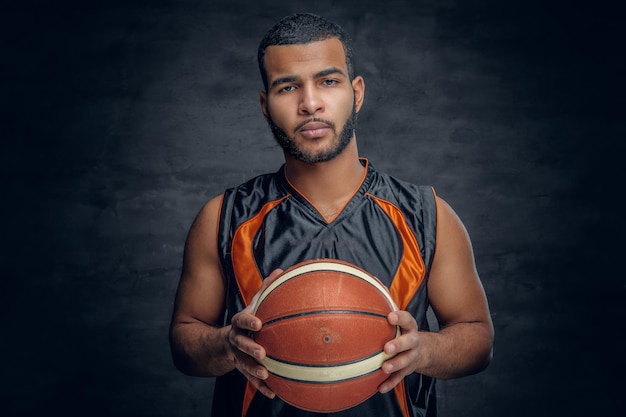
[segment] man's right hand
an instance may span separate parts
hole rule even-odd
[[[261,320],[252,314],[257,300],[261,292],[283,272],[281,269],[275,270],[265,279],[261,288],[257,293],[248,307],[240,312],[234,315],[228,333],[227,338],[228,348],[232,352],[235,367],[264,395],[270,398],[274,398],[275,394],[264,382],[269,376],[267,369],[257,361],[264,359],[267,351],[262,346],[256,343],[252,337],[252,332],[256,332],[260,330],[262,326]]]

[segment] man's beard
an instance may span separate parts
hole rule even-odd
[[[343,152],[351,140],[356,126],[357,114],[354,104],[353,106],[352,113],[343,126],[337,142],[330,148],[322,152],[314,154],[305,151],[297,146],[293,137],[291,137],[282,129],[275,124],[269,113],[267,119],[271,130],[277,142],[286,152],[294,157],[298,160],[309,164],[330,161]],[[331,121],[318,118],[312,118],[300,124],[299,127],[310,122],[321,122],[327,124],[337,137],[336,125]]]

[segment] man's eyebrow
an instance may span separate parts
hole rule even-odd
[[[282,84],[295,82],[299,80],[299,77],[295,76],[284,76],[286,77],[282,77],[278,78],[271,83],[270,87],[272,88],[278,85]]]
[[[345,76],[345,73],[340,69],[336,67],[333,67],[326,69],[319,72],[315,74],[315,78],[323,77],[334,74],[339,74]]]

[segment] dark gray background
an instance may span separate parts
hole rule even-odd
[[[366,78],[366,100],[357,131],[360,150],[377,168],[413,182],[432,185],[458,211],[473,239],[477,262],[490,302],[496,330],[495,358],[489,369],[476,376],[439,383],[441,416],[549,416],[616,415],[624,404],[625,279],[619,263],[623,256],[622,182],[625,130],[623,15],[605,2],[457,1],[169,1],[4,2],[0,11],[2,132],[1,149],[2,195],[2,389],[2,415],[206,416],[210,407],[212,380],[187,377],[175,371],[169,356],[167,331],[186,232],[197,211],[209,197],[254,175],[277,169],[282,159],[259,111],[258,91],[262,88],[255,61],[257,42],[272,22],[293,11],[314,11],[341,23],[355,38],[357,72]]]

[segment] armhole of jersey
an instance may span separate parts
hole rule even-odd
[[[222,227],[224,227],[222,220],[222,214],[224,209],[224,204],[226,196],[222,193],[218,213],[217,225],[215,233],[216,244],[218,253],[219,265],[221,270],[224,288],[225,289],[224,296],[224,310],[222,313],[221,321],[223,326],[228,325],[228,312],[229,306],[228,302],[229,296],[231,290],[230,285],[230,280],[227,279],[225,261],[222,250],[222,245],[219,237],[222,235]]]
[[[224,209],[224,204],[225,196],[223,193],[220,198],[220,202],[217,217],[217,226],[215,232],[215,240],[218,252],[218,256],[223,280],[226,288],[228,280],[227,281],[224,271],[224,259],[222,255],[220,237],[222,225],[222,213]]]
[[[438,229],[438,218],[439,220],[438,211],[438,200],[436,191],[434,187],[431,187],[432,192],[433,194],[434,204],[435,212],[434,210],[435,220],[435,226],[434,232],[435,234],[434,239],[433,256],[433,260],[434,258],[434,254],[436,253],[437,245],[437,239],[436,237]]]

